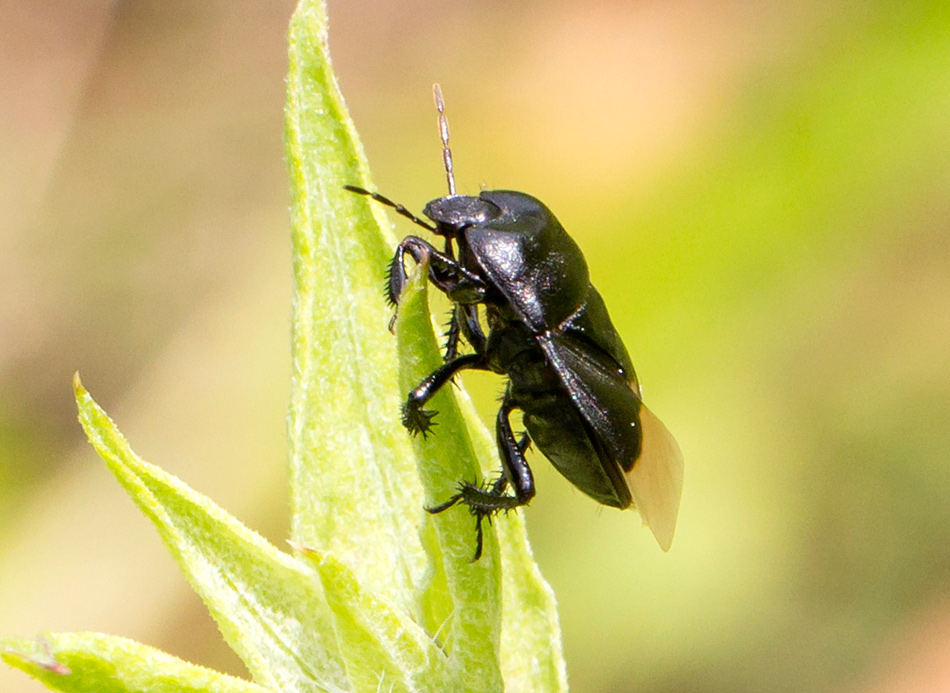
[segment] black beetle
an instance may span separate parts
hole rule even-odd
[[[444,363],[410,392],[403,408],[403,424],[414,434],[429,432],[435,412],[423,408],[430,398],[462,369],[490,370],[509,377],[495,424],[502,469],[499,479],[483,487],[463,481],[453,497],[428,511],[437,514],[457,504],[467,505],[476,519],[476,561],[482,553],[482,519],[527,504],[535,494],[533,476],[524,454],[532,441],[568,481],[601,504],[619,508],[636,507],[664,550],[670,548],[682,489],[683,459],[678,446],[663,424],[643,405],[640,388],[627,350],[612,323],[601,296],[590,283],[587,264],[577,245],[546,206],[526,193],[501,190],[482,191],[478,196],[456,195],[448,131],[441,92],[434,86],[449,194],[428,203],[423,211],[434,227],[384,196],[351,185],[346,188],[394,208],[398,213],[446,240],[443,253],[419,237],[409,235],[398,246],[390,267],[387,294],[393,305],[398,301],[407,280],[404,256],[429,263],[429,280],[454,303]],[[509,418],[513,410],[520,409],[527,432],[516,439]],[[473,353],[458,355],[460,336],[470,344]],[[485,331],[477,308],[484,306]]]

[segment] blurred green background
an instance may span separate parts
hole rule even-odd
[[[681,518],[672,552],[663,555],[634,515],[599,508],[535,457],[539,494],[526,513],[538,560],[559,597],[570,680],[575,691],[950,691],[950,10],[945,2],[464,2],[343,0],[329,3],[335,67],[382,192],[416,210],[445,190],[429,87],[440,80],[446,95],[460,190],[471,193],[483,186],[526,190],[548,203],[585,250],[594,278],[634,358],[648,402],[677,436],[688,461]],[[142,456],[183,478],[280,545],[287,534],[284,423],[290,376],[289,331],[291,272],[282,133],[286,26],[292,1],[16,2],[0,4],[0,632],[25,636],[41,630],[99,630],[137,638],[190,660],[238,673],[243,671],[154,534],[83,440],[72,403],[70,377],[76,369]],[[501,381],[476,375],[465,379],[488,414]],[[17,672],[2,668],[0,690],[13,693],[42,690]]]

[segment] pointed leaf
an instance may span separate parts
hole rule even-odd
[[[502,564],[502,622],[500,656],[500,665],[507,690],[528,691],[568,691],[568,686],[556,600],[553,590],[543,577],[534,559],[528,540],[523,513],[519,510],[505,514],[495,524]],[[472,439],[479,459],[486,459],[496,454],[496,443],[480,420],[469,397],[463,393],[458,397],[463,416],[473,434]]]
[[[176,561],[217,622],[225,639],[242,659],[258,683],[283,692],[325,690],[344,686],[345,680],[328,610],[315,577],[293,558],[281,552],[210,501],[174,477],[137,458],[111,420],[84,389],[76,375],[75,387],[81,422],[91,442],[143,513],[152,520]]]
[[[462,689],[458,681],[451,682],[447,677],[445,654],[422,628],[406,614],[387,605],[360,584],[351,570],[331,556],[307,550],[306,554],[315,566],[321,578],[328,601],[336,616],[336,625],[353,690],[374,693],[379,690],[437,691]]]
[[[407,435],[400,424],[395,341],[386,329],[391,315],[382,290],[393,241],[380,230],[386,215],[366,199],[343,189],[344,184],[368,186],[368,166],[330,68],[327,47],[326,17],[323,2],[306,0],[299,5],[291,23],[286,132],[288,162],[293,191],[293,231],[295,291],[293,330],[293,386],[290,410],[292,533],[297,544],[332,553],[352,568],[365,584],[394,604],[411,611],[426,568],[418,532],[423,512],[421,491]]]
[[[449,672],[464,676],[467,691],[497,691],[503,688],[498,660],[501,622],[500,568],[497,544],[490,523],[483,522],[485,538],[482,559],[473,563],[475,548],[475,521],[465,507],[458,506],[426,519],[435,529],[427,535],[426,547],[433,565],[430,585],[438,588],[427,591],[426,613],[437,621],[428,625],[444,633],[445,645],[450,657]],[[437,427],[427,436],[416,436],[413,440],[428,506],[438,505],[452,495],[461,481],[478,482],[481,476],[465,423],[462,419],[451,387],[444,387],[431,401],[427,408],[437,411]],[[427,266],[421,264],[411,275],[401,300],[396,325],[400,354],[400,380],[402,391],[407,392],[441,364],[427,302]]]
[[[49,688],[70,693],[193,693],[267,693],[272,690],[192,664],[155,649],[124,638],[93,633],[43,634],[34,640],[18,639],[0,639],[0,654],[7,663],[31,675]]]

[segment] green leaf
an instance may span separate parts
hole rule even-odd
[[[556,600],[553,590],[543,577],[535,561],[528,541],[523,512],[507,513],[494,524],[502,562],[502,621],[500,651],[500,666],[507,691],[568,691],[568,686]],[[458,397],[463,417],[473,434],[472,441],[479,459],[492,459],[497,453],[496,443],[479,420],[471,401],[463,390]]]
[[[167,547],[217,622],[225,639],[242,659],[256,681],[272,689],[284,691],[314,691],[343,686],[345,681],[329,613],[316,580],[296,559],[281,552],[210,501],[174,477],[138,458],[111,420],[84,389],[76,375],[75,387],[81,422],[92,444],[143,513],[153,521]]]
[[[380,230],[387,224],[382,209],[342,187],[348,183],[369,187],[368,166],[329,66],[324,5],[309,1],[300,3],[291,23],[286,129],[287,155],[294,200],[292,214],[295,290],[293,328],[293,384],[290,408],[290,462],[293,538],[300,545],[331,553],[348,565],[365,585],[394,604],[412,612],[418,587],[427,570],[418,530],[424,515],[422,494],[408,437],[399,422],[396,343],[386,328],[392,312],[384,299],[383,284],[394,241]]]
[[[498,658],[501,624],[501,570],[497,546],[488,521],[484,522],[485,544],[482,558],[477,563],[472,560],[475,550],[475,521],[465,507],[457,507],[425,519],[433,524],[435,531],[427,535],[426,549],[433,566],[429,587],[425,595],[425,612],[435,621],[429,625],[444,633],[446,648],[450,655],[450,671],[464,678],[467,690],[499,691],[503,686]],[[451,388],[442,389],[431,401],[430,408],[438,412],[437,425],[431,434],[413,438],[427,505],[436,505],[452,494],[462,480],[480,482],[481,475],[466,427]],[[427,265],[420,265],[411,275],[402,297],[396,323],[400,362],[400,391],[407,392],[442,363],[427,304]]]
[[[458,685],[449,685],[445,654],[430,635],[404,612],[390,607],[364,588],[349,569],[330,555],[321,556],[315,552],[308,552],[308,556],[316,565],[330,604],[337,617],[336,622],[351,684],[355,691],[402,690],[434,691],[459,689]]]
[[[36,678],[49,688],[70,693],[193,693],[268,693],[269,689],[189,663],[155,649],[124,638],[93,633],[64,633],[60,634],[45,634],[33,640],[21,639],[0,639],[0,654],[4,661]]]
[[[450,672],[462,677],[466,690],[567,691],[567,680],[554,595],[533,560],[520,509],[503,515],[493,523],[483,522],[485,541],[482,559],[474,563],[475,519],[461,506],[428,518],[435,530],[427,533],[426,547],[433,563],[424,609],[433,626],[445,633],[446,648],[450,653]],[[436,429],[429,436],[414,438],[427,505],[435,505],[446,500],[462,480],[481,481],[480,465],[492,470],[498,466],[496,444],[477,415],[463,388],[445,388],[431,400],[429,407],[438,412]],[[411,274],[400,304],[396,327],[400,351],[400,386],[405,393],[442,363],[427,306],[427,267],[422,265]]]

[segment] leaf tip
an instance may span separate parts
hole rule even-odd
[[[75,394],[77,400],[82,398],[88,395],[81,381],[80,375],[78,371],[76,371],[73,376],[73,386]]]
[[[40,670],[56,675],[65,676],[72,674],[72,670],[57,659],[51,643],[47,637],[40,635],[32,641],[5,639],[0,641],[0,655],[7,663],[28,673]]]
[[[318,555],[317,551],[298,542],[292,539],[287,539],[286,542],[295,552],[309,558]]]

